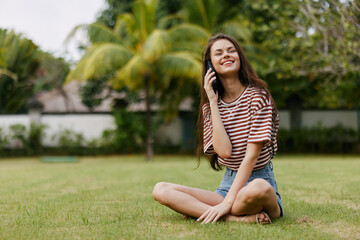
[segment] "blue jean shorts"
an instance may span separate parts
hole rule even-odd
[[[257,170],[253,170],[250,176],[245,185],[245,186],[254,179],[259,178],[263,179],[270,183],[270,184],[274,189],[276,193],[277,199],[277,201],[280,207],[281,212],[280,216],[283,216],[283,210],[280,193],[279,194],[273,171],[273,166],[271,160],[266,166],[262,168]],[[233,182],[237,172],[226,167],[226,171],[224,175],[223,179],[220,184],[219,188],[217,188],[215,192],[221,195],[225,198]]]

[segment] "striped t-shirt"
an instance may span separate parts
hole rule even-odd
[[[279,126],[279,117],[275,112],[270,96],[264,90],[254,87],[248,86],[242,94],[234,102],[227,103],[220,99],[218,101],[218,106],[221,118],[232,145],[232,153],[230,158],[224,158],[218,157],[219,164],[237,171],[241,163],[245,156],[246,148],[248,142],[264,142],[254,170],[259,169],[265,166],[274,156],[277,151],[277,142],[276,137]],[[209,102],[202,106],[204,123],[203,135],[204,139],[204,153],[208,155],[215,154],[212,135],[213,128]]]

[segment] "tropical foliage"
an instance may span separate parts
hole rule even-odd
[[[69,63],[62,58],[53,56],[49,53],[38,50],[37,57],[39,63],[39,67],[37,70],[38,73],[35,80],[34,93],[37,93],[43,91],[47,91],[53,89],[57,89],[63,94],[65,94],[63,90],[63,86],[65,81],[65,78],[68,73],[70,69]]]
[[[210,34],[202,28],[192,24],[182,24],[167,28],[164,22],[156,19],[156,12],[159,1],[153,0],[151,1],[138,1],[133,4],[132,13],[126,13],[118,15],[116,24],[113,29],[98,23],[77,26],[74,30],[73,35],[80,29],[85,29],[92,43],[76,66],[67,76],[67,81],[74,80],[89,80],[98,78],[105,75],[110,75],[109,84],[116,89],[128,88],[135,91],[143,91],[146,105],[148,135],[147,140],[147,153],[148,159],[152,159],[151,106],[154,100],[159,99],[161,107],[169,118],[173,116],[182,100],[191,93],[192,86],[198,86],[201,78],[201,64],[200,53],[203,46]]]
[[[22,36],[10,31],[4,29],[0,29],[0,113],[15,113],[24,111],[28,99],[32,94],[32,89],[34,82],[33,80],[39,63],[36,57],[37,55],[37,46],[30,40],[22,37]]]
[[[294,1],[275,0],[270,2],[266,1],[256,0],[252,1],[244,1],[243,8],[246,19],[253,20],[248,22],[248,26],[253,34],[253,40],[268,50],[268,69],[261,76],[268,81],[280,107],[287,107],[287,101],[291,96],[296,95],[302,98],[304,108],[354,108],[356,102],[360,102],[359,81],[360,24],[360,10],[355,1],[336,1],[328,0],[314,1],[310,0]]]
[[[39,92],[55,88],[61,91],[66,75],[69,70],[69,64],[61,58],[56,58],[48,53],[40,51],[36,45],[32,41],[21,36],[13,31],[9,31],[4,29],[0,29],[0,113],[14,113],[25,112],[27,108],[27,101]]]

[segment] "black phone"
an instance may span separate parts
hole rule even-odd
[[[208,71],[210,67],[213,70],[210,72],[215,72],[215,76],[217,78],[213,81],[212,86],[215,93],[216,94],[218,90],[218,79],[219,79],[217,74],[216,71],[215,71],[210,59],[206,61],[206,70]]]

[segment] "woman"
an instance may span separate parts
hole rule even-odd
[[[226,167],[224,178],[215,192],[169,183],[160,182],[155,185],[153,192],[153,196],[157,201],[186,216],[194,217],[203,223],[215,222],[220,220],[267,224],[271,223],[271,218],[277,218],[283,214],[281,201],[273,174],[271,161],[277,150],[276,136],[279,122],[276,106],[267,88],[266,83],[257,76],[236,40],[226,34],[218,34],[210,38],[203,55],[203,84],[199,115],[198,127],[204,131],[199,131],[198,160],[200,161],[201,151],[210,156],[210,165],[216,170]],[[219,79],[218,91],[214,91],[212,84],[216,78],[213,69],[206,70],[206,60],[211,61]]]

